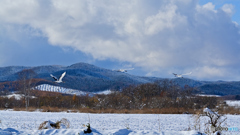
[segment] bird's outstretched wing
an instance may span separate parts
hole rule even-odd
[[[62,78],[65,76],[66,72],[64,72],[59,79],[59,81],[62,81]]]
[[[178,75],[179,74],[173,73],[173,74],[176,78]]]
[[[191,71],[190,73],[182,74],[183,75],[189,75],[193,73]]]
[[[53,79],[57,81],[58,79],[54,76],[51,74],[50,75]]]
[[[135,68],[128,68],[130,69],[125,69],[128,70],[133,70]]]

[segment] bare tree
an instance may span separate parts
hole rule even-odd
[[[31,69],[25,69],[23,70],[22,71],[18,73],[19,86],[19,90],[23,92],[25,101],[26,111],[28,110],[29,102],[30,92],[31,88],[35,87],[32,85],[34,84],[33,79],[36,75],[36,73]]]
[[[207,123],[205,123],[211,125],[211,129],[213,133],[214,133],[220,129],[222,129],[221,125],[224,123],[227,118],[228,117],[223,116],[225,115],[219,114],[215,111],[210,110],[209,108],[206,108],[202,111],[204,112],[204,116],[207,116],[209,119]]]

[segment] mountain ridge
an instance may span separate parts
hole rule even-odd
[[[119,90],[130,85],[135,85],[147,83],[153,83],[157,81],[167,80],[172,82],[182,87],[186,85],[193,87],[199,90],[199,93],[211,94],[228,95],[235,95],[240,94],[240,82],[236,81],[200,81],[187,78],[170,78],[150,77],[131,75],[131,74],[114,71],[86,63],[80,62],[81,63],[76,63],[69,66],[53,65],[35,66],[31,67],[25,66],[18,66],[0,67],[0,82],[17,81],[18,79],[18,73],[25,69],[29,69],[33,70],[36,74],[35,78],[46,80],[38,84],[49,83],[54,84],[54,85],[83,91],[87,91],[92,92],[101,91],[109,89]],[[49,75],[52,74],[57,77],[60,77],[63,72],[67,72],[66,76],[63,79],[64,83],[59,83],[61,84],[54,83],[54,79]]]

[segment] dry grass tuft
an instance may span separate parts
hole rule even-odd
[[[48,123],[52,128],[59,129],[61,128],[61,124],[63,124],[66,128],[70,128],[70,124],[69,120],[65,119],[67,118],[63,118],[59,121],[58,121],[55,123],[49,121],[45,121],[41,123],[38,129],[38,130],[47,129],[48,127]]]
[[[45,121],[41,123],[38,129],[38,130],[45,129],[47,129],[45,127],[48,122],[49,121]]]

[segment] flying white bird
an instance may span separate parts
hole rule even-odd
[[[177,74],[173,73],[174,76],[176,77],[180,77],[184,78],[182,76],[186,75],[190,75],[192,72],[184,74]]]
[[[56,81],[54,82],[59,83],[64,82],[62,80],[66,73],[67,72],[64,72],[59,79],[51,74],[49,75]]]
[[[119,72],[123,72],[123,73],[128,71],[129,70],[133,70],[135,68],[132,68],[128,69],[121,69],[113,70]]]

